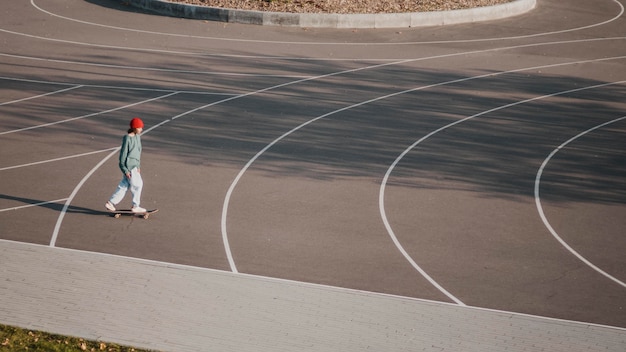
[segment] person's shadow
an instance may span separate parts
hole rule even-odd
[[[11,195],[0,194],[0,199],[4,199],[16,201],[26,204],[23,206],[19,206],[5,209],[0,211],[10,211],[23,209],[29,207],[40,207],[45,208],[56,211],[61,212],[64,206],[65,199],[56,201],[43,201],[32,199],[20,197],[10,196]],[[67,213],[74,213],[92,215],[109,215],[109,212],[92,209],[81,207],[74,206],[70,205],[67,210]]]

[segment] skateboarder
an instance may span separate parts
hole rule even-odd
[[[132,211],[136,213],[143,213],[147,210],[139,206],[143,185],[143,181],[140,172],[140,163],[142,147],[140,135],[143,130],[144,124],[141,119],[135,117],[130,122],[130,128],[127,134],[123,137],[122,144],[119,155],[119,167],[123,174],[123,176],[115,191],[105,205],[106,209],[112,212],[116,210],[115,206],[123,199],[129,187],[132,195]]]

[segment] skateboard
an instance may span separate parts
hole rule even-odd
[[[140,217],[143,217],[143,219],[148,219],[151,213],[152,214],[158,212],[158,209],[148,210],[145,212],[133,212],[132,210],[128,209],[120,209],[110,212],[111,216],[115,218],[119,218],[123,215],[132,215]]]

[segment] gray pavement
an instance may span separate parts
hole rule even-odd
[[[626,347],[626,329],[616,328],[435,302],[226,272],[153,261],[6,241],[0,242],[0,313],[3,323],[19,326],[164,351],[404,351],[564,351],[608,351],[623,352]]]
[[[130,5],[163,15],[193,19],[248,24],[299,27],[326,28],[385,28],[418,27],[468,23],[491,20],[496,20],[523,14],[533,9],[536,5],[536,0],[515,0],[509,3],[486,7],[449,11],[387,14],[333,14],[311,13],[287,13],[252,11],[199,6],[156,0],[127,0]]]

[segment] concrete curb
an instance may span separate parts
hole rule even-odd
[[[515,0],[509,3],[485,7],[460,10],[428,12],[381,14],[330,14],[308,13],[289,13],[240,10],[190,5],[170,2],[163,0],[128,0],[128,3],[132,6],[162,15],[194,19],[246,24],[278,26],[318,28],[400,28],[434,26],[467,23],[507,18],[525,13],[535,8],[537,0]]]

